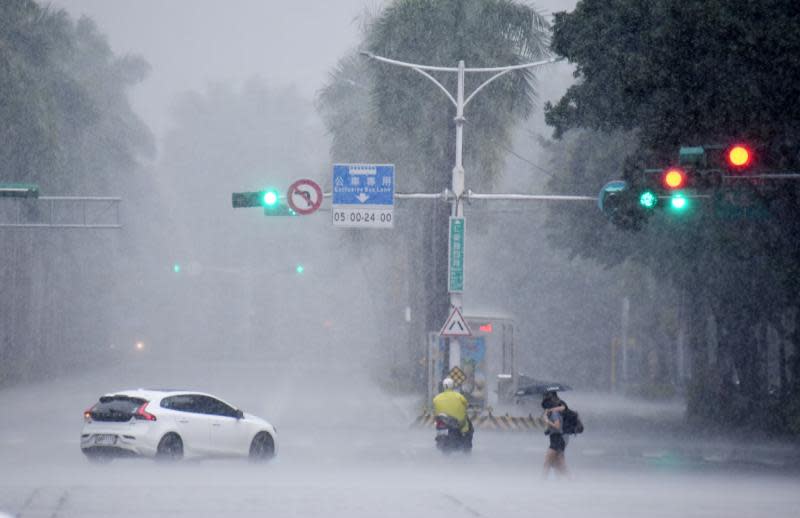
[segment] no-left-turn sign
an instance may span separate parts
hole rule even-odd
[[[291,184],[287,192],[287,201],[292,210],[301,215],[308,215],[316,211],[321,205],[323,198],[323,194],[319,185],[315,182],[309,179],[300,179]]]

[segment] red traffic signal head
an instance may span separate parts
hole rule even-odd
[[[753,153],[749,147],[743,144],[736,144],[729,148],[726,155],[727,162],[732,168],[742,169],[747,167],[752,163]]]
[[[685,187],[687,182],[687,177],[686,173],[682,168],[672,167],[665,170],[662,177],[662,183],[665,188],[673,190]]]

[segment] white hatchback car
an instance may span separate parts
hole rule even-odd
[[[166,460],[177,460],[184,457],[246,456],[255,461],[269,460],[277,453],[276,430],[270,423],[256,416],[248,414],[212,395],[192,391],[138,389],[110,393],[101,397],[97,403],[83,413],[85,422],[81,435],[81,450],[90,461],[103,461],[122,456],[143,456]]]

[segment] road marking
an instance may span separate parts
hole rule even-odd
[[[476,511],[468,506],[458,499],[449,494],[443,493],[444,497],[460,507],[468,513],[473,516],[479,518],[486,518],[484,515]]]
[[[57,518],[58,512],[62,509],[68,498],[69,490],[65,490],[59,499],[53,512],[50,518]]]
[[[18,518],[22,518],[23,515],[23,511],[27,509],[31,504],[36,497],[41,488],[35,488],[30,495],[23,504],[22,508],[20,510],[17,514]]]

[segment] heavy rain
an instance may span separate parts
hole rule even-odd
[[[800,507],[800,315],[797,237],[800,233],[800,10],[795,1],[407,0],[237,0],[1,0],[0,16],[0,517],[282,517],[538,516],[789,517]]]

